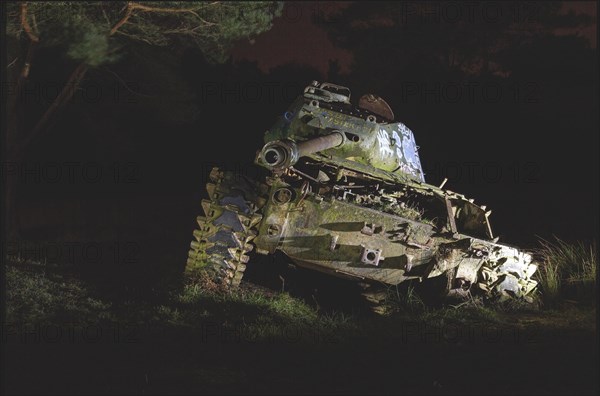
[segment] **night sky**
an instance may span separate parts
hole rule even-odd
[[[275,19],[272,29],[251,41],[245,41],[238,44],[234,49],[232,54],[234,60],[249,60],[257,62],[262,71],[267,71],[273,67],[291,62],[313,66],[324,75],[327,70],[329,60],[338,60],[342,68],[342,72],[350,72],[352,60],[352,51],[337,47],[328,37],[325,29],[313,22],[313,16],[318,15],[329,15],[348,6],[351,2],[339,1],[341,2],[289,2],[285,4],[282,17]],[[562,13],[572,12],[595,16],[597,12],[597,3],[593,1],[567,1],[563,3]],[[578,33],[588,39],[592,47],[596,49],[596,23],[589,26],[557,29],[556,35]]]
[[[327,35],[326,29],[314,23],[313,19],[315,15],[328,15],[347,6],[349,2],[291,2],[285,4],[282,16],[275,19],[272,29],[251,41],[243,41],[235,47],[232,54],[235,61],[242,60],[256,61],[261,70],[268,72],[271,68],[288,63],[307,65],[315,68],[324,76],[327,71],[329,60],[338,60],[342,68],[342,72],[350,72],[353,52],[336,46]]]

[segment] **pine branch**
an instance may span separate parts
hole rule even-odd
[[[20,4],[21,13],[20,16],[21,21],[21,25],[23,29],[31,41],[36,43],[39,42],[39,38],[34,32],[28,21],[28,13],[27,15],[28,7],[27,2],[24,2]]]

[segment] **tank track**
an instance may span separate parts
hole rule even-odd
[[[373,284],[371,283],[359,282],[358,285],[359,286],[360,294],[367,309],[374,314],[381,315],[385,315],[388,311],[386,304],[387,300],[387,287],[384,285]]]
[[[262,216],[256,213],[256,208],[252,201],[254,195],[251,184],[241,176],[215,167],[209,175],[211,182],[207,183],[206,188],[210,199],[202,200],[202,207],[205,215],[197,217],[198,228],[193,231],[193,239],[190,245],[185,273],[188,279],[197,280],[207,275],[216,283],[229,288],[235,288],[241,283],[249,258],[248,254],[253,248],[251,242],[257,234],[254,228],[260,221]]]

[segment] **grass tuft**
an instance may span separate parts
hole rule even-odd
[[[541,247],[536,251],[540,261],[540,266],[537,273],[537,277],[540,284],[542,300],[546,306],[553,306],[565,299],[575,299],[581,302],[588,302],[595,303],[596,287],[597,249],[595,241],[588,246],[582,242],[569,243],[555,236],[555,241],[540,240]]]
[[[404,285],[399,285],[388,288],[387,295],[386,304],[389,312],[420,313],[426,311],[427,307],[415,288],[412,284],[408,284],[405,288]]]

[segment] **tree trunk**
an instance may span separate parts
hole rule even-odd
[[[24,87],[29,77],[31,66],[37,45],[36,41],[29,41],[22,61],[16,75],[8,79],[14,82],[14,91],[8,95],[7,112],[6,159],[3,166],[5,189],[5,227],[4,234],[8,240],[18,238],[20,234],[20,226],[17,205],[17,195],[19,179],[19,162],[21,159],[21,150],[19,150],[19,138],[23,133],[25,129],[24,116],[25,110],[23,104],[24,101],[22,95]]]
[[[22,148],[26,147],[29,143],[45,131],[51,128],[55,121],[56,117],[73,96],[75,91],[78,89],[80,84],[89,68],[89,67],[86,63],[82,62],[72,72],[61,91],[39,120],[21,146]]]
[[[31,142],[50,128],[59,113],[70,100],[83,79],[88,69],[88,64],[80,63],[73,71],[61,91],[28,135],[24,138],[24,120],[26,112],[25,104],[22,98],[22,91],[28,77],[35,44],[33,41],[29,46],[22,69],[17,79],[14,95],[14,102],[10,107],[7,132],[7,159],[5,167],[6,193],[6,234],[8,238],[18,239],[21,233],[17,197],[20,170],[24,156],[24,151]]]

